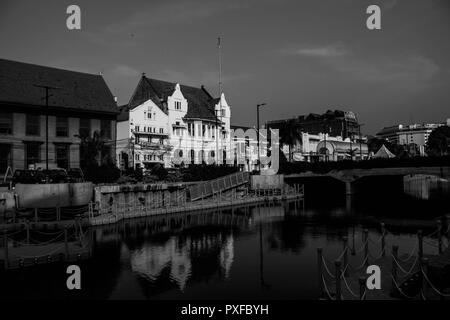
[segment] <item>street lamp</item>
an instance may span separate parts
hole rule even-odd
[[[260,173],[260,135],[259,137],[260,133],[259,128],[260,127],[259,122],[259,108],[266,105],[266,103],[260,103],[262,104],[257,104],[256,109],[257,107],[257,135],[258,153],[258,170]]]

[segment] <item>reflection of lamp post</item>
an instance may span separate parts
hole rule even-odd
[[[259,108],[266,105],[266,103],[260,103],[262,104],[257,104],[256,109],[257,107],[257,135],[258,153],[258,171],[260,172],[260,137],[259,118]]]

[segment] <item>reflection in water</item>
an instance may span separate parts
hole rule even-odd
[[[21,270],[6,275],[0,273],[0,297],[19,298],[27,297],[52,298],[58,297],[77,298],[209,299],[316,299],[318,295],[316,259],[316,247],[323,247],[328,256],[337,256],[342,248],[342,237],[347,235],[351,248],[359,248],[362,229],[367,228],[374,237],[379,236],[380,211],[394,221],[396,214],[407,208],[402,205],[401,209],[393,207],[381,210],[371,205],[366,207],[355,205],[348,209],[348,203],[334,204],[330,202],[315,204],[311,200],[305,209],[302,202],[285,202],[275,205],[253,206],[214,211],[151,217],[126,221],[113,225],[94,228],[93,259],[80,263],[84,279],[82,292],[68,292],[65,288],[65,265],[41,266],[28,270]],[[396,241],[404,251],[408,252],[415,242],[415,229],[400,228],[397,235],[388,241]],[[357,253],[351,257],[356,261],[360,258]],[[415,210],[413,204],[408,210]]]

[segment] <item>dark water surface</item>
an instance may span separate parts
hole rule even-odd
[[[399,196],[381,200],[359,199],[355,201],[335,200],[326,197],[308,201],[304,207],[302,201],[240,208],[221,211],[171,215],[169,219],[164,216],[125,221],[115,225],[93,228],[93,257],[88,261],[80,262],[82,277],[82,290],[70,292],[66,287],[66,264],[56,264],[0,273],[0,298],[39,298],[138,299],[318,299],[317,248],[322,247],[327,258],[330,262],[342,252],[342,236],[348,236],[350,245],[360,249],[362,229],[368,228],[372,239],[380,239],[379,222],[389,220],[387,225],[391,232],[386,238],[388,245],[399,244],[401,253],[409,253],[416,243],[417,221],[411,226],[406,225],[413,219],[424,220],[424,226],[432,219],[447,213],[443,208],[436,208]],[[362,252],[349,258],[355,266],[362,262]],[[378,255],[380,246],[374,242],[370,244],[372,253]],[[424,234],[435,231],[432,222],[428,227],[424,227]],[[425,252],[433,252],[438,249],[425,246]]]

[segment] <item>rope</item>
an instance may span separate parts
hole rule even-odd
[[[406,259],[402,259],[398,258],[398,260],[402,262],[406,262],[410,260],[414,255],[414,254],[418,247],[418,243],[416,242],[415,241],[415,245],[412,250],[408,257]]]
[[[392,274],[390,274],[392,280],[395,286],[399,293],[408,299],[414,299],[415,296],[409,296],[402,291],[398,285]]]
[[[370,238],[366,239],[366,241],[362,243],[362,245],[360,249],[355,250],[356,253],[359,253],[365,250],[365,246],[369,240],[369,239]]]
[[[357,296],[351,289],[348,284],[344,275],[343,273],[341,277],[342,278],[347,289],[353,297],[358,298],[358,294]]]
[[[330,277],[334,279],[335,277],[330,271],[327,266],[327,263],[323,257],[322,255],[322,262],[324,266],[326,271]]]
[[[445,294],[441,292],[441,291],[436,288],[435,287],[429,279],[425,272],[422,269],[422,273],[425,279],[431,288],[439,295],[443,297],[450,297],[450,294]]]
[[[415,267],[418,260],[418,256],[417,255],[409,271],[407,271],[401,267],[401,266],[395,257],[395,256],[392,255],[393,260],[396,264],[400,270],[401,271],[405,274],[407,275],[411,274],[412,271]]]
[[[331,300],[335,300],[330,293],[327,286],[324,278],[322,274],[322,280],[325,291],[326,292],[329,299]]]

